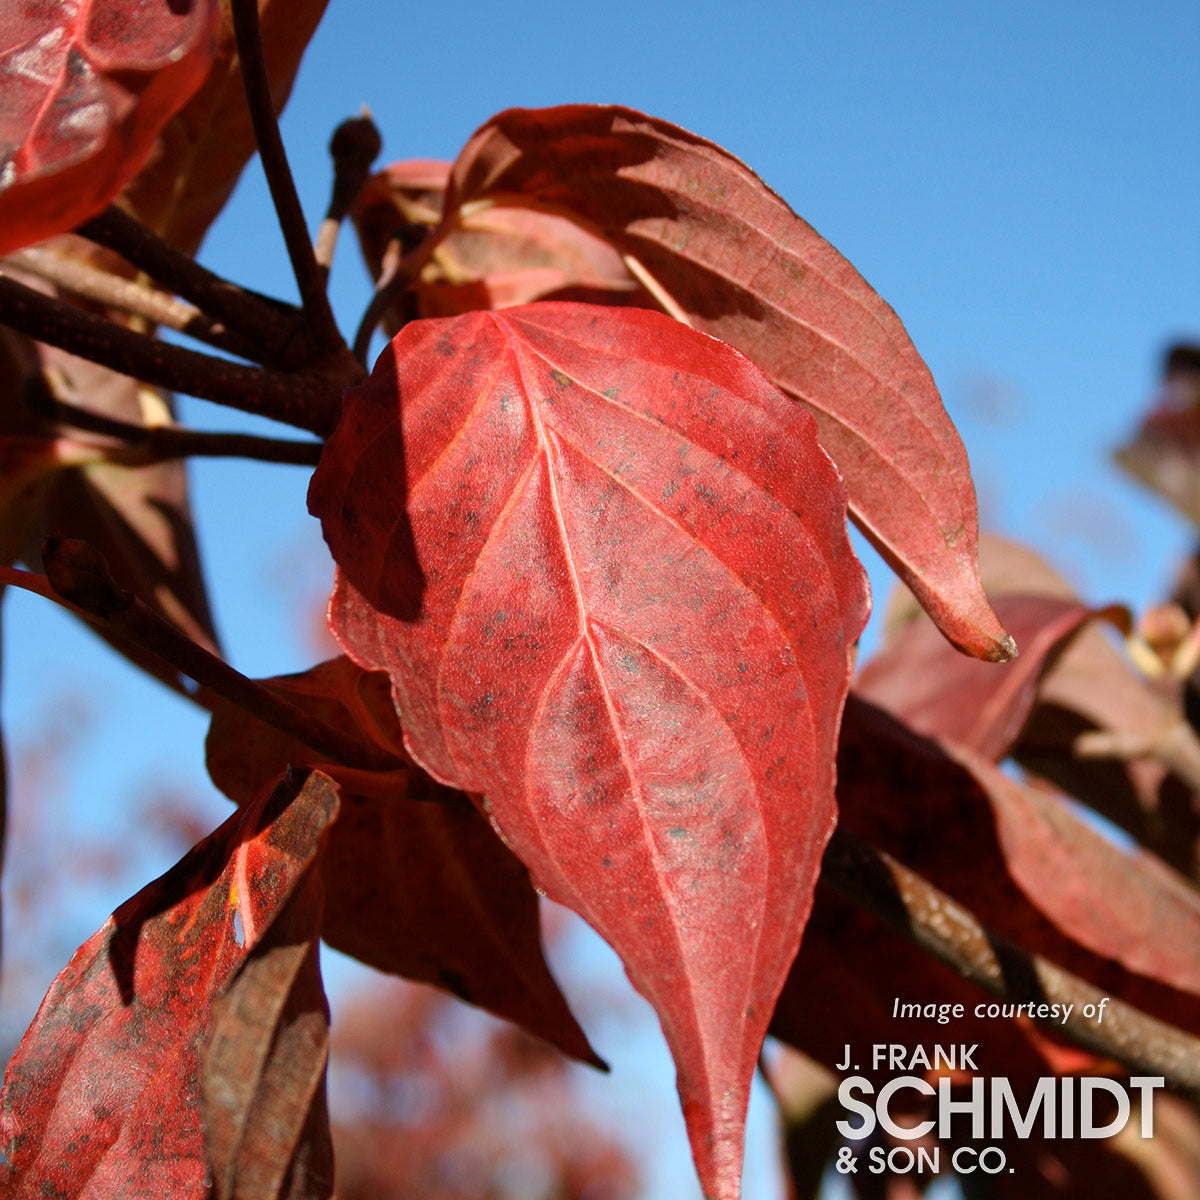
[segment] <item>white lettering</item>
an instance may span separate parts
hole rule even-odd
[[[843,1078],[838,1089],[838,1099],[842,1107],[862,1117],[862,1123],[856,1127],[849,1120],[838,1120],[835,1125],[841,1137],[853,1139],[865,1138],[873,1132],[875,1125],[875,1115],[873,1107],[856,1098],[851,1093],[859,1088],[866,1094],[873,1094],[873,1088],[869,1080],[860,1076]]]
[[[950,1137],[951,1116],[955,1114],[970,1114],[972,1121],[972,1138],[981,1140],[984,1136],[984,1079],[976,1075],[971,1081],[971,1100],[953,1100],[952,1091],[953,1083],[949,1077],[942,1077],[938,1084],[938,1137],[945,1139]]]

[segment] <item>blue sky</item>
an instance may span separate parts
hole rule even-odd
[[[313,216],[324,201],[326,132],[342,117],[368,104],[386,138],[382,161],[408,157],[453,157],[472,130],[497,109],[578,101],[621,102],[685,126],[738,154],[838,248],[897,310],[934,373],[975,464],[985,521],[1050,552],[1087,592],[1144,602],[1162,590],[1169,559],[1185,541],[1182,526],[1107,465],[1110,448],[1130,430],[1153,388],[1162,345],[1200,325],[1200,243],[1194,215],[1200,188],[1200,82],[1193,65],[1200,15],[1194,4],[1152,4],[1134,16],[1117,5],[866,5],[617,3],[598,10],[558,4],[420,6],[389,19],[373,4],[334,1],[306,61],[284,129]],[[237,204],[209,241],[214,265],[288,286],[279,239],[255,224],[266,210],[258,174],[249,171]],[[352,247],[346,245],[333,284],[343,322],[352,324],[363,304],[365,277]]]
[[[1191,537],[1183,522],[1109,466],[1110,449],[1132,430],[1157,381],[1160,352],[1173,336],[1200,338],[1200,70],[1200,8],[1193,0],[1142,4],[942,4],[688,3],[382,5],[364,0],[333,0],[300,74],[283,130],[313,224],[327,200],[327,137],[339,120],[368,104],[386,139],[381,162],[412,157],[452,158],[473,130],[499,108],[581,101],[620,102],[687,127],[736,153],[851,260],[898,312],[931,368],[973,461],[985,524],[1042,548],[1092,600],[1144,603],[1161,594]],[[40,601],[12,595],[5,606],[3,718],[14,756],[61,713],[75,678],[98,713],[80,750],[62,768],[68,809],[85,828],[114,829],[144,789],[182,777],[214,820],[226,811],[202,777],[202,718],[139,679]],[[304,511],[305,473],[295,469],[208,463],[194,471],[195,505],[219,623],[234,665],[257,676],[304,668],[313,650],[298,630],[330,573],[317,530]],[[262,291],[294,294],[256,164],[200,255],[208,265]],[[352,238],[344,240],[331,287],[343,328],[352,331],[370,290]],[[71,917],[80,942],[124,896],[91,888]],[[242,428],[243,419],[194,401],[182,411],[198,425]],[[166,868],[163,847],[147,838],[141,879]],[[880,604],[887,572],[871,566]]]

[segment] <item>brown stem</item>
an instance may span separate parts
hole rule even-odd
[[[300,294],[310,338],[320,354],[337,350],[344,343],[333,316],[326,291],[326,275],[317,262],[278,126],[263,49],[257,0],[231,0],[230,7],[243,84],[260,157]]]
[[[342,389],[360,378],[357,364],[338,358],[330,372],[310,371],[288,374],[234,363],[148,337],[61,300],[44,295],[9,278],[0,276],[0,322],[36,339],[145,382],[268,417],[324,436],[331,430],[340,414]],[[351,378],[347,366],[356,372]]]
[[[276,464],[315,467],[320,457],[322,442],[289,440],[234,433],[199,431],[173,426],[148,428],[143,437],[131,444],[131,452],[128,456],[114,455],[112,461],[141,465],[186,458],[241,458]]]
[[[1008,1002],[1074,1004],[1065,1026],[1058,1020],[1032,1018],[1052,1032],[1068,1036],[1080,1046],[1123,1063],[1133,1071],[1163,1077],[1167,1083],[1200,1098],[1200,1040],[1101,991],[1093,985],[1036,954],[1029,953],[983,926],[967,909],[889,855],[838,828],[826,852],[821,877],[846,898],[866,909],[970,981]],[[1107,1000],[1103,1023],[1082,1016],[1083,1006]]]
[[[0,261],[0,267],[9,266],[46,281],[71,294],[147,320],[155,325],[165,326],[238,356],[254,361],[265,361],[263,345],[240,336],[209,318],[189,302],[176,299],[169,294],[92,266],[82,260],[63,257],[42,247],[28,247]]]
[[[370,749],[318,720],[254,680],[248,678],[186,636],[133,594],[115,585],[99,552],[86,543],[66,538],[48,538],[42,547],[47,576],[0,566],[0,584],[12,584],[63,605],[88,622],[126,637],[211,693],[342,764],[371,771],[395,770],[401,762],[381,749]]]
[[[146,465],[156,462],[189,457],[235,457],[282,464],[316,466],[322,447],[321,442],[278,439],[255,435],[221,432],[199,431],[175,425],[147,426],[121,420],[96,411],[52,399],[39,409],[40,414],[58,425],[116,440],[120,447],[107,455],[108,460],[129,465]]]
[[[303,338],[298,336],[303,326],[303,313],[293,306],[241,288],[210,271],[156,236],[153,232],[119,208],[114,206],[81,226],[76,232],[120,255],[160,285],[196,305],[205,314],[263,348],[262,360],[281,365],[297,365],[288,356],[290,347],[293,354],[303,347]]]
[[[354,202],[369,177],[371,167],[382,146],[381,137],[368,112],[364,111],[362,116],[344,121],[335,131],[330,141],[329,150],[334,166],[334,179],[329,207],[320,227],[314,251],[318,264],[327,277],[332,264],[340,229]]]

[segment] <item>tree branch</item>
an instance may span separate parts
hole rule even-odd
[[[323,444],[316,441],[286,440],[247,434],[201,431],[174,425],[147,426],[125,421],[82,407],[51,399],[46,405],[38,407],[39,413],[58,425],[114,439],[129,451],[109,454],[107,460],[128,465],[145,465],[156,462],[189,457],[234,457],[281,464],[316,466]]]
[[[129,639],[205,689],[343,765],[371,771],[392,771],[403,763],[381,748],[369,749],[277,695],[262,684],[248,678],[186,636],[134,595],[114,583],[100,554],[87,543],[67,538],[48,538],[42,547],[47,576],[0,566],[0,585],[11,584],[53,601],[93,624]]]
[[[240,364],[173,345],[136,332],[56,298],[49,297],[0,274],[0,321],[31,337],[143,381],[267,417],[324,436],[329,433],[340,415],[342,389],[362,378],[357,364],[347,356],[336,360],[331,370],[288,374]]]
[[[264,55],[256,0],[231,0],[230,7],[245,93],[259,153],[298,287],[310,337],[320,353],[331,352],[345,345],[332,314],[326,290],[326,275],[317,262],[278,126]]]
[[[0,260],[0,268],[11,267],[55,285],[61,290],[172,329],[243,358],[258,362],[265,361],[263,344],[242,337],[209,318],[189,302],[175,299],[172,295],[92,266],[82,260],[63,257],[43,247],[29,247]]]
[[[1088,982],[1041,957],[1024,950],[983,926],[968,910],[894,858],[838,828],[826,852],[821,877],[846,898],[869,911],[953,970],[991,993],[1008,1001],[1075,1004],[1066,1024],[1050,1019],[1037,1022],[1051,1032],[1066,1035],[1083,1048],[1120,1061],[1136,1072],[1163,1076],[1167,1083],[1200,1098],[1200,1039],[1105,994]],[[1108,998],[1103,1024],[1082,1016],[1082,1007]]]
[[[203,313],[263,348],[263,360],[282,367],[301,365],[296,352],[306,352],[299,334],[303,327],[303,313],[295,307],[242,288],[209,271],[156,236],[153,232],[116,206],[112,206],[77,229],[78,234],[113,251],[168,290],[196,305]]]

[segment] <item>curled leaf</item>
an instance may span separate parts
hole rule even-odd
[[[1034,594],[994,596],[995,610],[1023,648],[1020,658],[1007,664],[982,663],[955,653],[929,621],[913,621],[895,635],[880,653],[864,665],[856,679],[856,693],[888,710],[918,732],[966,746],[995,761],[1002,759],[1015,743],[1036,701],[1039,680],[1085,623],[1099,617],[1127,630],[1129,615],[1121,608],[1093,609],[1070,599]]]
[[[213,1005],[211,1030],[201,1064],[202,1116],[214,1200],[326,1200],[333,1192],[333,1153],[325,1091],[329,1035],[329,1014],[318,963],[318,936],[325,888],[320,873],[310,870],[240,968],[233,981]]]
[[[324,451],[308,497],[340,566],[330,622],[347,651],[364,666],[388,670],[410,750],[439,780],[483,796],[486,812],[544,892],[580,912],[618,951],[633,982],[656,1006],[677,1065],[680,1095],[702,1184],[715,1197],[737,1194],[748,1086],[774,1001],[797,947],[833,818],[832,761],[853,649],[867,611],[866,579],[846,540],[844,491],[808,417],[735,350],[652,311],[547,303],[406,326],[361,388],[348,393],[342,421]]]
[[[931,736],[947,736],[961,744],[971,725],[982,731],[1007,712],[1010,730],[1020,729],[1015,744],[1005,735],[991,748],[972,740],[968,744],[992,757],[1002,747],[1027,769],[1106,816],[1182,873],[1200,878],[1200,817],[1190,798],[1200,787],[1200,740],[1186,718],[1182,680],[1175,678],[1148,679],[1114,640],[1104,621],[1089,621],[1063,641],[1055,641],[1053,619],[1039,631],[1036,619],[1040,608],[1049,618],[1058,604],[1069,626],[1071,605],[1080,603],[1068,583],[1028,546],[987,535],[981,542],[981,569],[985,585],[1006,620],[1035,620],[1021,631],[1028,648],[1017,663],[992,672],[983,667],[961,676],[958,664],[935,652],[932,631],[907,628],[928,623],[910,596],[900,588],[889,606],[890,641],[880,660],[891,663],[893,646],[907,661],[905,646],[922,647],[934,656],[911,661],[912,673],[907,682],[901,670],[887,670],[889,682],[866,677],[865,693]],[[1125,630],[1128,620],[1118,609],[1106,608],[1095,613]],[[919,693],[924,711],[919,717],[912,706]],[[1036,678],[1031,697],[1027,687]]]
[[[467,142],[452,171],[442,229],[448,235],[463,221],[475,221],[486,207],[526,207],[567,216],[614,246],[635,277],[667,313],[740,349],[816,417],[822,446],[836,462],[846,482],[852,517],[914,592],[949,639],[972,656],[1003,661],[1016,649],[989,606],[978,577],[976,501],[964,447],[944,410],[933,380],[896,315],[847,261],[744,165],[725,150],[676,126],[630,109],[576,105],[544,109],[510,109],[492,118]]]

